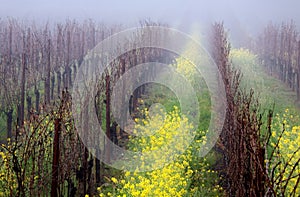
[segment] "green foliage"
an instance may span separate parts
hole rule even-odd
[[[180,114],[178,108],[174,107],[172,111],[163,116],[158,113],[156,116],[149,118],[147,110],[145,111],[146,119],[136,119],[135,121],[140,123],[135,128],[135,133],[142,133],[146,135],[142,137],[130,137],[129,146],[133,151],[139,151],[143,153],[154,153],[153,158],[154,163],[149,167],[155,170],[143,172],[132,172],[126,171],[123,176],[118,179],[113,176],[109,182],[110,187],[99,187],[100,196],[163,196],[200,196],[205,195],[216,196],[222,193],[222,188],[217,183],[219,179],[216,172],[212,171],[207,160],[198,158],[198,152],[200,148],[200,144],[206,142],[205,132],[196,131],[184,116]],[[187,144],[187,134],[191,129],[196,135],[195,139],[191,144]],[[173,155],[175,159],[160,167],[165,161],[163,155]],[[168,144],[172,144],[172,140],[176,140],[176,146],[168,147]],[[142,165],[149,165],[147,162],[143,163],[143,159],[141,156]],[[155,150],[164,149],[156,153]],[[153,135],[153,129],[156,133]],[[162,148],[166,146],[168,148]],[[184,152],[185,147],[187,148]]]
[[[18,136],[14,139],[9,139],[7,144],[2,144],[0,151],[0,190],[4,196],[45,196],[49,194],[51,186],[52,176],[53,148],[54,128],[55,120],[57,119],[61,120],[62,128],[60,132],[60,141],[58,142],[60,147],[59,166],[59,172],[58,183],[62,192],[65,186],[65,180],[70,180],[74,178],[80,162],[80,150],[81,144],[76,134],[72,117],[69,109],[70,107],[70,103],[63,100],[59,109],[53,109],[38,115],[32,115],[29,120],[25,121],[23,127],[18,130]]]
[[[292,114],[288,108],[282,115],[276,114],[273,121],[271,129],[271,153],[270,160],[266,161],[269,168],[269,175],[274,183],[274,189],[277,195],[288,196],[294,196],[300,192],[300,143],[300,126],[299,116]]]
[[[300,108],[295,106],[296,94],[284,84],[279,80],[267,74],[259,61],[257,56],[247,49],[239,48],[241,49],[232,49],[230,55],[233,64],[236,68],[240,69],[243,75],[242,88],[248,89],[252,88],[259,99],[260,104],[262,112],[268,111],[269,109],[273,109],[274,103],[275,105],[274,112],[279,114],[284,113],[285,109],[289,108],[296,114]]]
[[[52,154],[51,156],[52,144],[52,133],[54,128],[53,119],[51,116],[47,115],[35,122],[25,122],[24,128],[19,132],[18,141],[8,139],[8,143],[2,145],[0,152],[2,159],[2,164],[0,168],[2,175],[0,176],[1,190],[4,196],[20,196],[37,194],[37,190],[41,194],[45,194],[49,193],[49,182],[51,182],[51,176],[49,176],[49,172],[51,172]]]

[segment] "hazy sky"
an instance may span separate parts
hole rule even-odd
[[[210,22],[223,20],[226,26],[234,33],[239,32],[255,32],[255,29],[264,26],[267,22],[271,20],[280,22],[286,20],[294,19],[298,28],[300,25],[300,0],[204,0],[112,0],[54,0],[0,0],[0,18],[10,17],[32,19],[44,22],[47,21],[59,21],[68,18],[81,20],[90,18],[96,21],[111,23],[125,23],[130,26],[136,25],[140,19],[149,18],[156,21],[168,22],[171,26],[188,32],[189,27],[196,23],[202,24]]]

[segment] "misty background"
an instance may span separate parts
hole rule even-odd
[[[207,1],[201,0],[141,0],[112,0],[108,1],[100,0],[25,0],[0,0],[0,18],[4,19],[12,17],[18,19],[24,20],[29,22],[33,20],[38,23],[55,22],[62,22],[68,19],[74,19],[81,21],[88,19],[92,19],[93,21],[108,24],[122,24],[128,27],[138,26],[140,20],[146,19],[150,19],[156,22],[166,23],[171,27],[178,29],[187,33],[191,33],[193,26],[203,27],[216,21],[223,21],[225,26],[229,30],[230,38],[235,44],[246,36],[255,36],[265,26],[271,21],[279,24],[284,21],[288,21],[292,19],[296,22],[297,27],[300,22],[300,14],[299,16],[300,1],[296,0],[287,0],[289,1],[280,0],[214,0]]]

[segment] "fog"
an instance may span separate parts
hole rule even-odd
[[[247,1],[243,0],[215,0],[207,1],[201,0],[197,1],[187,0],[184,1],[174,0],[116,0],[105,1],[101,0],[50,0],[0,0],[0,17],[3,18],[11,17],[19,19],[32,20],[43,23],[48,21],[53,22],[65,21],[66,18],[79,20],[92,19],[97,22],[112,23],[121,23],[127,26],[134,26],[138,25],[139,20],[146,19],[167,23],[172,27],[179,29],[190,34],[192,25],[203,26],[215,21],[224,21],[225,26],[229,29],[230,36],[237,39],[246,35],[256,34],[259,31],[270,21],[279,23],[292,19],[296,21],[296,26],[300,21],[299,9],[300,7],[300,1],[294,0],[285,1],[281,0],[266,0],[262,1],[256,0]]]

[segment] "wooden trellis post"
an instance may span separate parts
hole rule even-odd
[[[111,139],[110,132],[110,77],[107,73],[105,80],[106,80],[106,134],[108,139]],[[106,161],[109,162],[110,162],[110,154],[111,152],[109,144],[106,141]]]
[[[58,118],[56,119],[55,120],[55,130],[53,146],[53,154],[52,171],[52,178],[51,193],[51,197],[57,197],[58,195],[58,179],[59,161],[59,137],[61,130],[61,120],[62,119]]]

